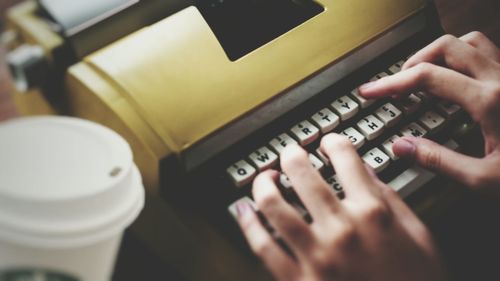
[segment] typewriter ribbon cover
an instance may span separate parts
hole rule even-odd
[[[351,0],[317,0],[324,8],[323,12],[267,44],[235,61],[230,60],[207,23],[196,7],[189,7],[155,24],[138,31],[87,57],[81,62],[70,68],[67,80],[71,108],[76,115],[102,123],[121,133],[131,144],[147,186],[157,188],[159,176],[159,161],[165,157],[175,155],[181,158],[182,153],[211,134],[282,93],[348,54],[424,8],[426,0],[389,0],[373,1]]]

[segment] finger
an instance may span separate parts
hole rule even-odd
[[[471,187],[477,186],[481,175],[483,175],[485,165],[483,160],[463,155],[440,145],[427,139],[421,138],[413,138],[405,137],[397,140],[393,146],[393,150],[396,155],[413,159],[419,164],[425,168],[442,173]]]
[[[500,63],[500,51],[496,45],[492,42],[482,33],[477,31],[473,31],[461,37],[460,40],[465,42],[474,47],[484,54],[487,57],[495,61]]]
[[[434,250],[434,245],[428,241],[433,241],[432,237],[424,224],[392,188],[385,184],[379,184],[382,193],[393,215],[393,219],[400,224],[410,237],[431,254]]]
[[[338,176],[341,183],[344,187],[347,199],[353,199],[353,200],[379,197],[377,193],[372,189],[370,188],[373,184],[373,180],[367,171],[364,164],[350,141],[345,137],[335,134],[329,134],[322,139],[321,145],[321,149],[323,153],[328,156]]]
[[[432,252],[434,248],[433,244],[428,242],[433,240],[426,227],[423,223],[394,190],[386,184],[381,181],[371,167],[366,165],[367,170],[376,183],[375,187],[380,189],[380,191],[388,207],[394,221],[400,224],[408,235],[421,246],[425,248],[428,252]]]
[[[296,280],[297,278],[299,269],[297,263],[288,255],[284,252],[262,225],[257,215],[249,203],[245,201],[241,201],[236,204],[238,218],[238,222],[243,233],[247,240],[252,251],[261,258],[274,276],[279,280]]]
[[[275,183],[279,174],[275,171],[268,171],[259,175],[254,182],[253,189],[253,195],[257,206],[267,220],[283,238],[292,251],[299,255],[303,252],[307,252],[311,246],[312,240],[312,234],[309,227],[305,221],[292,206],[286,202],[279,191]]]
[[[489,66],[492,64],[487,58],[470,45],[451,35],[444,35],[412,56],[403,66],[403,71],[424,62],[435,63],[442,62],[443,60],[448,67],[472,77],[479,78],[485,75],[490,76]]]
[[[481,86],[476,80],[451,70],[428,63],[421,63],[419,65],[398,73],[364,85],[359,88],[361,95],[368,98],[378,98],[396,95],[404,95],[419,91],[429,92],[439,97],[458,103],[471,113],[478,112],[478,100],[481,100],[480,96],[482,91]]]
[[[313,167],[308,157],[307,152],[297,145],[289,145],[283,152],[281,158],[281,167],[290,180],[297,194],[309,211],[315,221],[321,221],[330,220],[332,212],[338,212],[340,209],[339,201],[317,170]]]
[[[367,164],[365,164],[365,168],[370,176],[371,176],[374,181],[379,181],[379,179],[375,171],[372,167]]]

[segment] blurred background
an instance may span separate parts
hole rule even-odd
[[[439,11],[442,21],[442,23],[446,31],[455,35],[462,35],[469,31],[476,30],[482,31],[495,41],[498,46],[500,42],[500,18],[499,14],[500,8],[500,1],[496,0],[434,0]],[[4,18],[4,11],[9,7],[22,0],[0,0],[0,22],[2,22]]]

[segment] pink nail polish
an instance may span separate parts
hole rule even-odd
[[[239,219],[243,218],[243,217],[248,215],[249,213],[253,211],[253,210],[249,203],[245,201],[241,201],[236,204],[236,206],[237,214]]]

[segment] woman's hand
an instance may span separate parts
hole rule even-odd
[[[346,198],[342,201],[337,198],[333,190],[310,164],[307,153],[299,146],[290,146],[283,153],[281,158],[282,168],[289,178],[296,192],[313,218],[313,223],[309,226],[292,206],[284,200],[276,184],[278,173],[274,171],[264,172],[256,178],[253,188],[253,195],[258,208],[288,246],[293,253],[293,257],[285,253],[265,229],[251,206],[244,201],[237,202],[238,221],[252,249],[264,262],[277,279],[284,281],[345,280],[392,280],[421,281],[444,280],[444,274],[430,235],[425,227],[393,190],[379,180],[363,163],[350,141],[342,136],[332,134],[325,137],[322,141],[321,149],[330,159],[339,179],[345,190]]]
[[[479,159],[465,156],[445,148],[429,140],[418,138],[403,138],[394,144],[393,149],[396,155],[414,158],[420,165],[448,175],[473,188],[493,190],[498,194],[500,189],[500,50],[480,32],[472,32],[459,39],[449,35],[444,36],[417,53],[406,62],[401,72],[360,87],[360,93],[367,98],[375,98],[398,95],[403,95],[418,91],[425,91],[448,100],[454,101],[463,107],[481,127],[485,142],[485,158]]]
[[[13,89],[11,78],[5,61],[5,50],[0,46],[0,122],[10,118],[17,116],[18,112],[13,101],[11,96]]]

